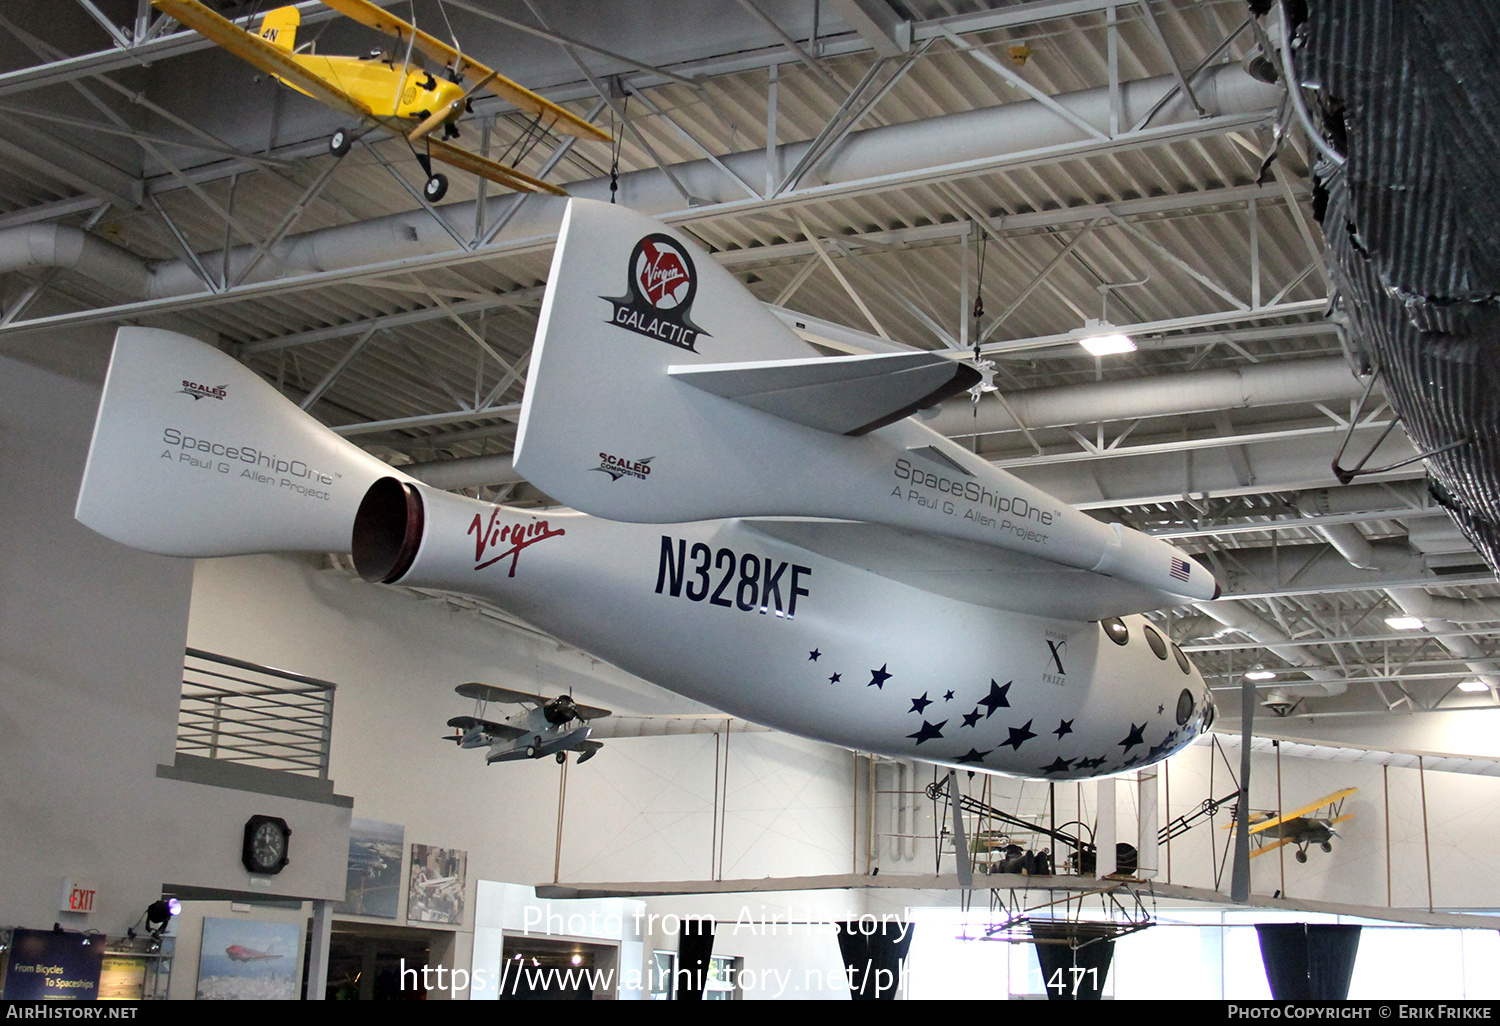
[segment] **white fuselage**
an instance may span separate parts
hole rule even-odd
[[[1162,643],[1162,658],[1152,651],[1143,617],[1124,618],[1125,645],[1111,641],[1100,624],[1028,615],[933,594],[790,544],[740,519],[655,526],[612,522],[565,511],[534,515],[423,488],[425,523],[417,559],[397,583],[483,596],[543,629],[654,683],[748,720],[858,750],[1032,777],[1088,778],[1163,759],[1195,739],[1209,714],[1208,690],[1197,670]]]

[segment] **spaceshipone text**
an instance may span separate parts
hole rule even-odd
[[[750,612],[769,613],[790,619],[795,615],[797,600],[810,594],[804,583],[812,574],[812,568],[748,552],[741,553],[727,547],[713,548],[699,541],[688,548],[686,540],[663,535],[655,593]]]
[[[977,481],[951,478],[919,467],[904,458],[898,458],[893,468],[893,477],[910,485],[905,491],[898,485],[891,494],[923,507],[968,521],[977,526],[1015,535],[1018,539],[1037,544],[1045,544],[1050,536],[1035,527],[1054,524],[1056,511],[1040,508],[1019,495],[1006,495],[993,491]],[[1003,515],[998,519],[988,514],[989,509]]]
[[[238,477],[263,485],[271,485],[294,492],[303,497],[327,501],[331,494],[317,485],[332,485],[339,475],[326,473],[310,466],[300,459],[288,458],[247,445],[230,445],[219,441],[191,436],[171,426],[163,430],[163,443],[176,449],[164,452],[162,457],[194,469],[228,475],[238,470]]]

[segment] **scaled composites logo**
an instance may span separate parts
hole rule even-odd
[[[181,383],[180,393],[189,395],[195,400],[210,398],[221,401],[227,397],[227,389],[226,385],[206,386],[182,378]]]
[[[618,297],[601,297],[613,305],[613,314],[609,323],[696,353],[695,343],[700,336],[711,337],[690,320],[691,306],[696,294],[697,280],[693,262],[683,246],[668,235],[655,233],[642,238],[636,245],[630,258],[628,270],[629,294]]]
[[[635,460],[631,460],[607,453],[601,452],[599,465],[590,469],[608,474],[614,482],[628,476],[637,479],[644,480],[651,472],[650,464],[654,457],[646,457]]]

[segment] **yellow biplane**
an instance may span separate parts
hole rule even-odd
[[[1353,813],[1340,815],[1344,799],[1358,790],[1352,786],[1327,795],[1290,812],[1278,815],[1272,812],[1252,812],[1249,821],[1249,834],[1257,846],[1251,853],[1252,858],[1269,852],[1288,844],[1296,844],[1298,848],[1294,856],[1299,863],[1307,862],[1307,848],[1315,843],[1325,852],[1332,852],[1331,840],[1336,834],[1332,827],[1353,818]],[[1308,815],[1324,808],[1330,809],[1327,818]]]
[[[153,6],[286,85],[326,105],[407,138],[427,178],[422,194],[433,203],[447,193],[447,177],[432,171],[432,161],[439,161],[518,191],[564,194],[563,190],[502,163],[450,144],[446,139],[458,136],[454,123],[467,109],[471,94],[483,87],[536,118],[536,129],[609,142],[611,135],[365,0],[325,0],[327,7],[399,41],[406,56],[375,51],[367,57],[323,56],[295,45],[301,15],[295,7],[282,7],[264,14],[256,34],[244,30],[196,0],[152,0]],[[446,80],[410,63],[412,49],[446,66]],[[341,128],[330,137],[330,151],[337,157],[347,152],[353,140],[350,131]],[[444,129],[444,141],[431,137],[440,126]]]

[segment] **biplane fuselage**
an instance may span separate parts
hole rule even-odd
[[[445,109],[450,111],[449,121],[455,120],[463,112],[464,86],[415,67],[404,67],[393,58],[382,56],[364,58],[307,54],[291,54],[292,58],[308,72],[338,85],[348,95],[370,109],[374,116],[405,118],[420,122],[432,113]],[[313,95],[293,82],[277,76],[279,82],[308,96]]]

